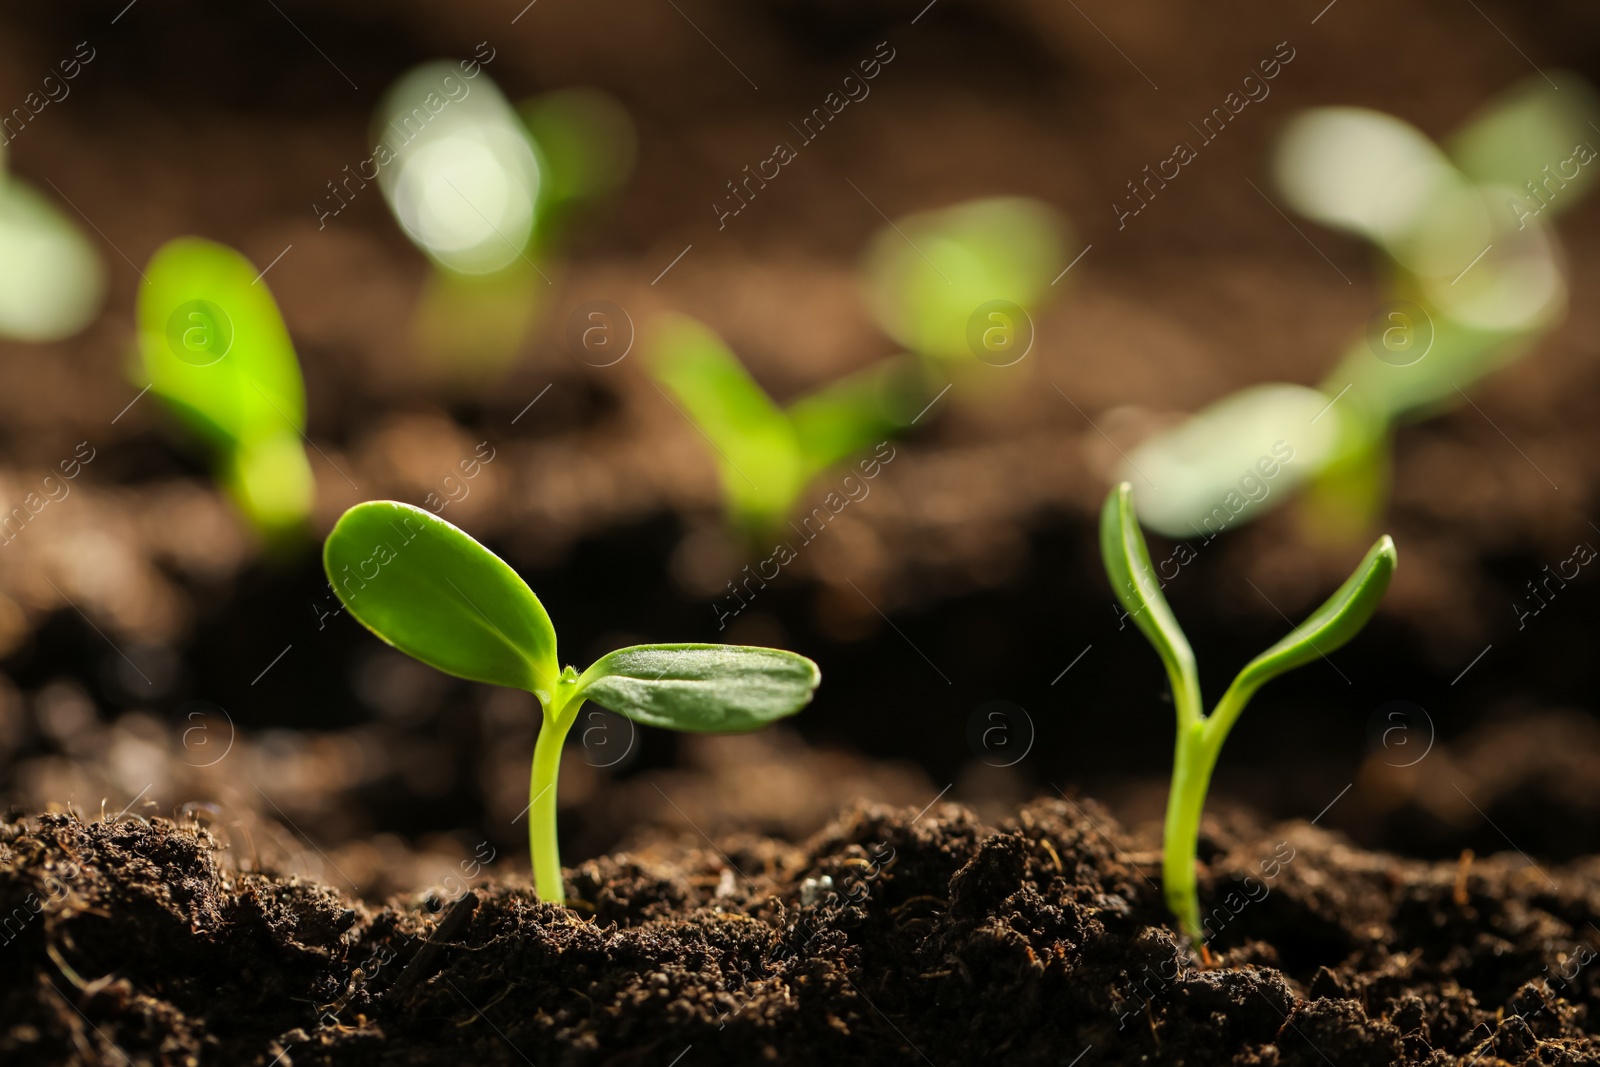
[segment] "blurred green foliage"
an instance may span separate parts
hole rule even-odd
[[[881,329],[909,350],[933,360],[956,363],[989,356],[975,351],[969,329],[974,314],[986,304],[1007,301],[1031,315],[1053,295],[1052,283],[1067,265],[1070,230],[1063,216],[1040,202],[1015,196],[975,200],[903,218],[882,229],[869,244],[861,262],[866,301]]]
[[[206,443],[213,456],[218,480],[260,535],[271,543],[289,542],[301,535],[314,499],[314,482],[302,441],[306,414],[305,393],[293,346],[274,300],[254,265],[236,251],[214,242],[188,237],[167,242],[150,260],[139,295],[137,313],[141,366],[152,391],[194,435]]]
[[[80,227],[31,186],[7,172],[4,148],[0,145],[0,337],[29,342],[59,341],[86,327],[99,310],[105,291],[104,269],[100,259]]]
[[[788,520],[805,489],[821,472],[907,428],[941,392],[935,381],[968,372],[967,365],[1009,366],[1024,358],[1033,341],[1032,311],[1053,296],[1052,285],[1067,264],[1068,228],[1061,215],[1037,201],[1012,197],[975,200],[893,221],[872,239],[862,258],[862,291],[879,325],[913,354],[891,358],[779,407],[749,375],[736,356],[704,325],[681,316],[662,321],[648,342],[651,370],[714,450],[730,521],[749,546],[761,545]]]
[[[645,344],[651,373],[671,392],[675,404],[694,423],[715,454],[730,520],[751,547],[764,544],[787,521],[808,484],[820,473],[896,433],[916,418],[926,393],[925,380],[916,361],[905,357],[888,360],[801,397],[784,409],[775,403],[713,331],[689,317],[673,316],[656,323]]]
[[[1541,77],[1513,87],[1468,121],[1442,148],[1398,118],[1362,108],[1319,108],[1302,113],[1287,127],[1275,159],[1275,181],[1291,206],[1309,219],[1370,241],[1378,256],[1386,299],[1315,390],[1289,385],[1261,387],[1223,399],[1175,429],[1148,440],[1130,454],[1124,476],[1140,486],[1139,515],[1148,525],[1169,536],[1188,536],[1208,519],[1247,522],[1283,502],[1296,484],[1309,486],[1302,506],[1307,526],[1330,540],[1349,541],[1369,531],[1386,501],[1393,429],[1400,422],[1428,417],[1459,403],[1472,383],[1523,354],[1563,318],[1568,294],[1559,247],[1550,223],[1555,215],[1576,205],[1595,181],[1600,99],[1579,75],[1551,71],[1560,91]],[[1239,491],[1240,480],[1270,443],[1282,441],[1295,453],[1269,491]]]
[[[542,94],[514,108],[479,65],[438,61],[415,67],[390,87],[373,118],[377,180],[400,227],[437,268],[425,286],[416,324],[418,349],[467,380],[495,375],[507,367],[547,302],[562,235],[586,212],[618,189],[631,171],[635,150],[634,128],[623,106],[596,90],[574,89]]]

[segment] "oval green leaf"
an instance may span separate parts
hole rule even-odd
[[[198,432],[220,448],[231,449],[244,442],[305,429],[305,394],[299,367],[285,324],[260,272],[249,260],[227,246],[196,238],[178,238],[162,246],[148,264],[138,300],[139,339],[144,369],[154,392]]]
[[[1528,208],[1542,214],[1545,205],[1560,213],[1580,203],[1595,179],[1592,167],[1572,166],[1568,177],[1569,162],[1583,163],[1575,148],[1587,148],[1592,136],[1591,123],[1600,122],[1600,97],[1584,77],[1572,70],[1552,70],[1530,77],[1499,94],[1475,114],[1451,138],[1446,147],[1464,172],[1477,184],[1497,186],[1522,198]],[[1559,193],[1547,202],[1529,197],[1524,191],[1530,178],[1538,186],[1548,178],[1540,170],[1548,165],[1551,172],[1560,172]],[[1539,188],[1539,193],[1550,193],[1549,185]]]
[[[559,673],[554,627],[538,598],[510,566],[459,528],[420,508],[393,501],[369,501],[346,511],[324,544],[324,565],[334,590],[356,619],[390,645],[444,672],[472,680],[529,690],[549,705]]]
[[[489,76],[481,72],[470,86],[459,79],[459,64],[433,60],[411,69],[387,90],[376,111],[371,132],[378,183],[391,210],[406,235],[441,268],[470,277],[491,275],[524,261],[535,231],[542,176],[540,163],[522,121]],[[338,201],[334,196],[315,209],[320,216]]]
[[[1194,653],[1162,593],[1133,507],[1131,485],[1125,481],[1112,489],[1103,507],[1100,528],[1101,549],[1107,576],[1119,601],[1142,633],[1157,652],[1169,676],[1180,723],[1196,722],[1200,715],[1200,695]]]
[[[1144,525],[1168,537],[1211,537],[1231,526],[1250,522],[1286,501],[1297,485],[1316,474],[1341,454],[1352,432],[1351,402],[1333,405],[1334,395],[1295,384],[1273,383],[1254,385],[1217,401],[1177,425],[1144,441],[1126,457],[1123,476],[1139,485],[1138,515]],[[1366,361],[1390,369],[1368,354]]]
[[[638,645],[614,651],[596,661],[577,681],[573,699],[582,698],[647,725],[692,732],[739,732],[757,729],[796,712],[809,703],[820,680],[818,665],[802,655],[772,648],[710,644]]]

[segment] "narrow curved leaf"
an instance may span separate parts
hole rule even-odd
[[[509,565],[457,527],[420,508],[393,501],[368,501],[347,510],[324,542],[324,565],[335,591],[357,620],[390,645],[442,671],[468,679],[529,690],[548,703],[559,675],[554,627],[538,598]]]
[[[736,732],[754,730],[798,711],[810,702],[821,676],[816,664],[806,657],[779,649],[711,644],[636,645],[609,653],[587,669],[577,681],[573,699],[581,697],[647,725],[694,732]]]
[[[1134,512],[1130,483],[1124,482],[1112,489],[1103,507],[1100,528],[1101,549],[1105,568],[1116,596],[1136,625],[1157,652],[1167,671],[1181,723],[1198,719],[1200,712],[1197,670],[1192,649],[1164,597],[1152,566],[1148,549]]]
[[[926,379],[916,358],[905,356],[889,359],[825,386],[793,402],[787,410],[799,446],[806,473],[812,475],[869,448],[907,426],[926,402]]]
[[[1273,678],[1339,648],[1357,634],[1371,617],[1388,586],[1397,562],[1396,549],[1390,536],[1384,535],[1374,544],[1356,570],[1329,599],[1291,633],[1254,659],[1239,673],[1230,689],[1243,699]]]

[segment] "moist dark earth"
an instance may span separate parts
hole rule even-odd
[[[520,874],[486,880],[451,899],[425,892],[371,908],[326,885],[227,870],[209,833],[162,820],[89,821],[49,814],[0,827],[0,895],[8,940],[0,989],[0,1054],[7,1064],[564,1064],[748,1063],[1289,1064],[1594,1063],[1600,904],[1595,860],[1541,869],[1515,853],[1432,864],[1359,850],[1303,821],[1265,828],[1237,818],[1208,823],[1202,843],[1202,900],[1212,934],[1209,965],[1191,956],[1166,922],[1155,857],[1090,799],[1037,800],[990,827],[961,806],[850,809],[801,845],[742,835],[696,845],[666,842],[584,863],[569,873],[570,908],[539,903]]]
[[[915,763],[966,800],[970,719],[996,695],[1025,708],[1037,730],[1007,802],[1069,780],[1111,801],[1125,775],[1161,775],[1168,753],[1147,738],[1170,727],[1159,670],[1133,630],[1118,628],[1095,548],[1093,514],[1118,455],[1152,427],[1256,381],[1316,381],[1381,300],[1379,274],[1358,242],[1301,223],[1328,263],[1258,195],[1281,124],[1303,106],[1357,104],[1387,109],[1440,139],[1537,64],[1600,79],[1591,9],[1435,0],[1399,8],[1231,0],[1221,8],[1071,7],[1033,0],[896,0],[853,5],[705,1],[684,19],[668,5],[534,5],[517,24],[497,0],[408,0],[379,11],[351,0],[210,7],[188,0],[113,13],[65,4],[8,9],[0,35],[0,99],[15,100],[81,39],[100,53],[66,102],[49,108],[7,151],[12,173],[75,204],[103,235],[110,289],[102,318],[68,343],[0,348],[0,506],[14,501],[83,440],[97,451],[75,488],[0,555],[0,801],[29,813],[109,798],[114,811],[154,780],[158,812],[220,797],[111,764],[91,732],[168,745],[187,735],[192,700],[221,707],[243,731],[300,730],[310,745],[357,746],[381,768],[316,810],[271,791],[293,818],[315,820],[326,848],[360,835],[452,832],[514,848],[520,781],[495,794],[485,768],[503,754],[507,781],[524,775],[531,730],[512,737],[481,692],[408,674],[347,617],[327,620],[327,587],[312,544],[298,561],[263,561],[192,448],[127,374],[139,267],[165,239],[192,232],[229,243],[264,265],[293,245],[269,276],[306,373],[318,480],[317,533],[359,498],[422,501],[482,441],[497,451],[470,494],[445,513],[514,563],[548,605],[575,661],[642,640],[733,640],[790,647],[824,663],[828,682],[796,725],[809,743]],[[1524,632],[1514,610],[1529,581],[1587,537],[1600,479],[1594,412],[1600,196],[1561,219],[1574,297],[1567,320],[1526,357],[1473,390],[1474,404],[1400,431],[1389,515],[1403,561],[1380,617],[1337,661],[1351,688],[1319,665],[1283,682],[1235,734],[1218,775],[1271,817],[1310,816],[1368,754],[1370,721],[1395,699],[1426,707],[1442,740],[1509,713],[1593,708],[1589,652],[1600,635],[1600,583],[1578,580]],[[611,299],[637,317],[686,310],[717,328],[780,401],[893,353],[860,299],[857,258],[884,218],[1002,192],[1038,197],[1067,213],[1089,253],[1041,316],[1027,380],[985,399],[953,393],[911,433],[879,486],[725,634],[713,608],[741,561],[720,553],[715,459],[634,358],[608,369],[583,365],[563,347],[567,313],[587,299]],[[363,151],[377,95],[413,63],[489,40],[500,52],[490,70],[512,99],[576,84],[603,87],[633,112],[642,138],[637,172],[615,202],[573,232],[543,316],[505,380],[477,385],[436,381],[412,356],[409,327],[428,269],[374,194],[320,230],[308,204]],[[1285,509],[1220,541],[1168,591],[1196,643],[1209,692],[1330,591],[1362,548],[1322,546]],[[1291,70],[1193,175],[1123,229],[1109,208],[1134,174],[1280,40],[1299,50]],[[707,198],[884,39],[900,51],[885,77],[762,201],[720,232]],[[1431,822],[1392,842],[1345,804],[1328,817],[1369,844],[1435,845]],[[1552,836],[1569,856],[1593,847],[1538,824],[1507,831],[1535,855]],[[678,739],[645,732],[638,770],[682,762]],[[68,687],[95,726],[41,711]],[[716,56],[697,26],[750,71],[757,92]],[[1378,41],[1405,41],[1406,61],[1373,62]],[[911,700],[925,710],[914,726],[878,710]],[[572,849],[578,859],[615,847],[613,831]],[[1083,711],[1127,698],[1127,717]]]

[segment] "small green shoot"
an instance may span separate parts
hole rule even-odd
[[[542,899],[559,904],[565,901],[557,838],[556,788],[562,743],[586,700],[648,725],[695,732],[750,731],[797,712],[809,702],[821,677],[814,662],[800,655],[776,649],[712,644],[636,645],[606,654],[581,673],[559,664],[554,626],[538,598],[509,565],[460,529],[422,509],[392,501],[369,501],[349,509],[324,542],[324,567],[336,593],[357,620],[394,648],[447,673],[468,679],[529,691],[545,713],[533,754],[528,810],[530,845],[537,892]]]
[[[916,362],[895,358],[830,384],[782,408],[774,402],[715,333],[694,319],[676,315],[658,324],[650,339],[650,368],[714,450],[731,521],[755,545],[781,527],[810,481],[823,471],[895,433],[915,417],[925,386]]]
[[[299,535],[314,503],[314,482],[302,442],[305,420],[305,393],[299,367],[285,324],[259,270],[246,257],[223,245],[196,238],[178,238],[159,249],[146,268],[137,311],[142,370],[152,390],[213,452],[218,479],[257,532],[272,543]]]
[[[1346,582],[1296,629],[1250,662],[1235,678],[1208,716],[1203,713],[1194,653],[1164,597],[1133,509],[1131,486],[1126,482],[1111,490],[1102,512],[1100,534],[1103,562],[1115,594],[1140,631],[1158,653],[1169,677],[1177,715],[1177,734],[1173,775],[1164,828],[1163,877],[1164,895],[1183,932],[1194,944],[1204,940],[1196,880],[1197,848],[1201,815],[1211,776],[1224,741],[1250,698],[1270,679],[1332,652],[1353,638],[1369,620],[1387,588],[1396,565],[1396,551],[1390,536],[1381,536]]]

